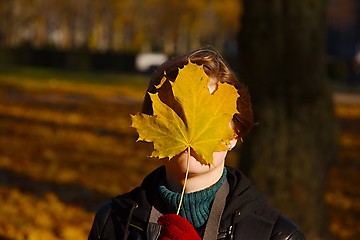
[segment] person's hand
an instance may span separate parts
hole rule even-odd
[[[159,240],[201,240],[200,236],[198,234],[189,221],[182,217],[178,215],[174,214],[165,214],[158,219],[158,225],[159,223],[162,227],[161,228],[161,232],[159,238]]]

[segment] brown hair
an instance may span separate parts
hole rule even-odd
[[[205,72],[209,77],[221,82],[225,82],[234,85],[240,96],[237,100],[237,108],[239,112],[233,116],[233,120],[236,132],[239,138],[241,138],[250,131],[253,125],[253,115],[250,96],[244,84],[239,81],[234,73],[219,53],[215,50],[203,48],[188,53],[170,60],[161,65],[153,75],[150,82],[143,102],[142,112],[149,115],[153,115],[152,103],[150,98],[148,92],[153,93],[157,92],[159,90],[154,86],[157,86],[165,75],[166,71],[166,76],[170,81],[174,81],[178,73],[178,69],[187,64],[189,60],[193,63],[203,66]]]

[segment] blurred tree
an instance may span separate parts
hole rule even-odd
[[[87,48],[94,50],[106,51],[110,50],[151,51],[163,51],[169,54],[180,53],[204,45],[212,45],[221,50],[229,38],[234,38],[238,29],[238,20],[241,8],[238,0],[225,0],[221,1],[211,0],[186,0],[182,1],[172,0],[83,0],[74,1],[63,0],[1,0],[0,5],[0,42],[7,46],[16,46],[28,43],[36,47],[53,46],[62,49]]]
[[[297,222],[307,234],[309,239],[330,239],[326,237],[327,227],[324,200],[324,192],[328,165],[335,158],[336,134],[336,127],[329,85],[325,76],[325,38],[325,0],[304,0],[300,1],[284,0],[268,0],[258,1],[244,0],[244,15],[242,21],[242,29],[239,39],[240,46],[242,78],[247,82],[253,100],[255,121],[259,122],[243,144],[240,163],[241,167],[255,181],[259,188],[267,194],[273,205]]]
[[[10,1],[12,0],[2,0],[4,1],[0,1],[0,42],[1,45],[5,45],[6,44],[8,40],[6,36],[7,36],[8,32],[10,32],[10,30],[11,26],[9,21],[10,7]]]
[[[103,51],[112,50],[113,48],[114,32],[117,32],[114,28],[115,17],[117,13],[115,6],[116,6],[116,0],[94,0],[92,1],[88,1],[91,5],[91,15],[90,22],[91,20],[92,29],[89,46],[89,48],[96,50]]]

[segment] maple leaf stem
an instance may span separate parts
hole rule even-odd
[[[188,152],[187,163],[187,168],[184,181],[184,185],[183,186],[181,195],[179,205],[177,211],[176,215],[177,214],[178,216],[181,208],[181,207],[183,199],[185,192],[186,185],[188,177],[190,161],[190,151],[191,149],[189,145],[187,151]]]

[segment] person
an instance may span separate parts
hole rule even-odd
[[[188,152],[184,151],[170,160],[166,158],[162,159],[162,166],[152,172],[143,180],[142,184],[129,192],[113,198],[110,202],[105,204],[96,212],[88,240],[99,239],[210,239],[283,240],[301,240],[306,238],[299,227],[268,204],[264,195],[260,193],[247,177],[239,169],[226,166],[225,162],[227,151],[213,152],[214,165],[205,164],[194,152],[190,151],[188,176],[179,217],[175,213],[178,207],[187,167]],[[149,115],[153,114],[152,104],[148,92],[153,93],[158,92],[157,87],[166,72],[167,79],[174,81],[178,73],[178,69],[184,67],[189,61],[198,65],[202,65],[204,72],[210,77],[209,89],[214,88],[217,82],[225,82],[235,86],[239,95],[237,102],[238,113],[233,116],[231,125],[234,131],[234,138],[231,142],[232,147],[248,133],[253,125],[253,115],[250,97],[244,84],[239,81],[233,71],[218,52],[212,49],[202,48],[169,60],[160,66],[152,77],[143,102],[142,112]]]

